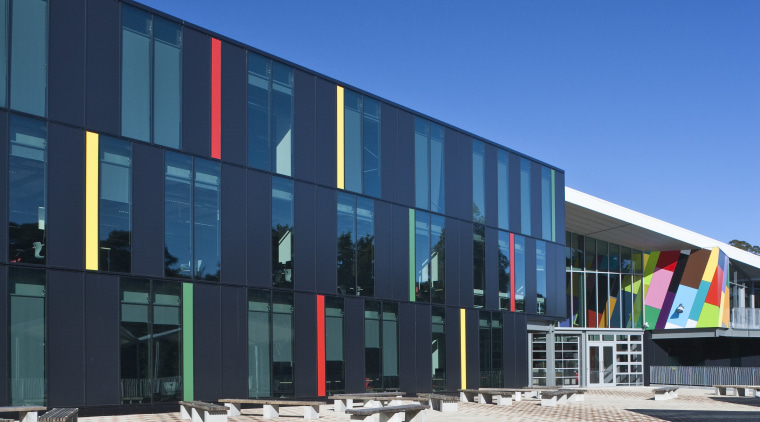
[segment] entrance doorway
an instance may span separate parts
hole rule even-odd
[[[614,345],[601,343],[589,342],[588,349],[588,382],[589,386],[614,386],[616,383],[614,370],[615,366],[614,361]]]

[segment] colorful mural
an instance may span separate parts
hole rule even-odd
[[[711,250],[692,250],[653,252],[644,255],[645,268],[644,275],[644,311],[647,329],[670,329],[712,327],[724,328],[729,326],[729,293],[727,279],[728,258],[718,247]]]

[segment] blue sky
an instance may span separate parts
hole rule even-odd
[[[710,1],[691,0],[503,1],[349,1],[146,0],[142,3],[372,93],[564,169],[568,186],[725,242],[735,238],[760,246],[760,2],[754,0]]]

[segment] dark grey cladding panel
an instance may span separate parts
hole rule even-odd
[[[344,304],[344,329],[346,339],[354,339],[354,341],[347,341],[344,344],[345,358],[345,375],[346,393],[361,393],[365,392],[365,360],[364,337],[364,300],[359,298],[346,297]]]
[[[526,248],[525,255],[525,310],[527,314],[536,314],[537,310],[537,292],[536,253],[536,239],[529,237],[525,237],[525,244]]]
[[[8,154],[4,153],[0,155],[0,184],[5,190],[5,194],[0,195],[0,224],[7,225],[8,219],[8,204],[7,191],[9,170],[8,169]],[[9,151],[8,138],[8,114],[0,110],[0,151]],[[0,263],[4,263],[8,261],[8,230],[3,228],[0,232]],[[0,404],[5,396],[0,394]],[[2,392],[2,387],[0,387],[0,393]],[[0,327],[5,327],[5,325],[0,325]]]
[[[337,199],[335,190],[321,187],[316,187],[316,205],[314,209],[316,214],[316,261],[315,265],[316,291],[325,294],[337,294]]]
[[[204,157],[209,157],[211,152],[210,139],[211,112],[210,108],[211,98],[211,38],[207,35],[184,26],[183,27],[182,76],[182,150],[186,152]]]
[[[459,228],[459,282],[460,306],[465,307],[472,307],[474,304],[473,264],[474,256],[473,233],[473,227],[472,223],[461,221],[456,221]]]
[[[316,102],[319,106],[316,110],[316,178],[317,184],[330,187],[336,187],[337,181],[337,99],[337,89],[335,84],[320,78],[316,78]]]
[[[446,254],[449,258],[445,262],[445,278],[446,304],[450,306],[460,306],[460,279],[459,275],[460,261],[459,221],[452,218],[446,218],[445,222],[446,226],[445,233],[445,244]]]
[[[221,90],[222,112],[221,125],[222,159],[226,162],[242,165],[246,164],[247,152],[247,139],[246,135],[247,127],[247,87],[246,50],[222,41],[221,58]]]
[[[398,329],[399,338],[398,351],[400,359],[398,363],[399,379],[399,386],[402,391],[414,394],[417,388],[417,384],[416,375],[417,367],[415,358],[417,345],[415,341],[416,328],[415,325],[415,304],[408,302],[398,304],[399,318]]]
[[[513,153],[509,153],[508,164],[509,194],[509,226],[512,232],[519,234],[521,233],[521,206],[520,183],[520,157]]]
[[[564,245],[566,240],[565,237],[566,234],[565,229],[566,226],[565,221],[565,174],[559,171],[555,171],[555,231],[556,237],[555,241],[560,244]]]
[[[392,265],[394,244],[392,226],[393,222],[392,213],[393,206],[389,203],[380,201],[375,201],[375,255],[374,259],[375,279],[375,293],[374,297],[380,299],[393,299],[393,293],[392,284],[393,276]]]
[[[408,207],[415,207],[415,173],[414,122],[415,117],[411,114],[400,109],[397,113],[397,156],[396,166],[398,181],[397,185],[398,193],[398,203]]]
[[[458,308],[447,306],[445,311],[446,359],[446,389],[449,391],[455,391],[461,387],[461,350],[460,309]]]
[[[316,295],[303,293],[294,293],[294,306],[295,336],[296,342],[294,362],[295,393],[296,397],[314,397],[318,396],[317,387],[317,362],[315,358],[317,351]]]
[[[84,310],[85,314],[85,401],[87,406],[115,405],[120,403],[119,330],[119,277],[109,276],[92,273],[86,273],[85,278]]]
[[[393,225],[393,250],[392,279],[393,299],[401,301],[406,301],[410,300],[409,285],[409,261],[410,257],[409,244],[409,210],[403,206],[392,205]]]
[[[398,164],[400,161],[398,154],[398,110],[394,107],[382,102],[381,109],[381,172],[382,198],[387,201],[398,202],[399,182],[399,171]]]
[[[459,133],[452,129],[446,127],[445,132],[444,148],[445,160],[444,164],[445,170],[445,210],[447,215],[454,217],[461,217],[459,211],[459,203],[463,200],[460,196],[460,184],[461,170],[459,167],[460,154],[465,153],[460,150]]]
[[[0,313],[0,327],[9,327],[9,313],[7,310],[9,306],[9,301],[7,277],[7,266],[0,266],[0,304],[6,311]],[[7,380],[10,378],[9,373],[10,366],[9,361],[9,353],[8,338],[8,334],[0,336],[0,379]],[[10,382],[0,382],[0,406],[8,406],[10,397],[9,386]]]
[[[253,170],[248,170],[247,199],[247,214],[248,218],[246,227],[247,231],[248,256],[247,263],[247,286],[252,287],[272,287],[272,275],[271,268],[272,264],[271,251],[272,236],[271,225],[271,178],[268,174]]]
[[[221,179],[222,183],[221,198],[221,280],[226,284],[246,285],[247,246],[246,233],[242,228],[246,224],[247,206],[245,199],[247,186],[246,169],[222,163],[221,172]]]
[[[84,125],[85,65],[86,59],[85,55],[87,23],[86,0],[71,0],[64,2],[49,2],[49,35],[48,82],[49,88],[48,97],[49,101],[48,110],[50,119],[81,127]]]
[[[414,306],[416,315],[416,325],[415,329],[416,343],[416,387],[415,392],[427,392],[432,391],[432,381],[431,377],[432,359],[432,324],[431,307],[426,304],[417,304]]]
[[[316,76],[297,69],[294,72],[294,135],[293,139],[294,169],[294,178],[312,183],[316,181],[316,159],[317,155],[316,138],[316,115],[317,111],[316,98]]]
[[[295,256],[294,281],[296,290],[314,292],[316,287],[315,279],[316,271],[316,216],[314,212],[316,202],[314,185],[296,181],[294,191],[294,215],[295,238],[294,252]],[[334,217],[337,221],[337,207]]]
[[[165,234],[164,225],[164,179],[165,175],[164,166],[164,155],[162,150],[143,143],[133,143],[132,202],[132,269],[134,274],[160,277],[164,275],[164,238]],[[141,188],[147,186],[151,189]]]
[[[485,239],[486,245],[485,252],[486,250],[485,262],[486,268],[485,272],[486,278],[485,287],[486,309],[495,310],[499,310],[499,297],[498,293],[499,288],[498,269],[499,252],[498,247],[498,231],[490,227],[486,227],[486,234]]]
[[[194,327],[193,348],[194,391],[196,400],[215,401],[219,399],[222,393],[221,334],[221,301],[220,286],[201,283],[195,283],[193,287],[193,323]]]
[[[47,347],[48,357],[53,353],[54,357],[47,359],[47,382],[48,406],[53,407],[71,406],[76,407],[85,405],[85,351],[84,272],[57,271],[47,271],[46,301],[47,305]]]
[[[221,286],[222,313],[221,317],[222,353],[222,397],[248,397],[248,371],[240,368],[248,368],[248,341],[247,318],[247,289],[243,287]]]
[[[457,203],[450,205],[458,208],[458,216],[463,219],[470,221],[473,219],[473,181],[472,168],[473,164],[472,155],[472,146],[473,140],[471,136],[459,133],[459,143],[458,184],[459,186]],[[447,210],[449,209],[447,200]]]
[[[498,150],[496,146],[485,143],[485,202],[486,208],[485,213],[487,226],[498,227],[498,181],[497,166]]]
[[[87,37],[85,117],[86,128],[91,131],[116,135],[120,135],[120,40],[120,3],[115,1],[87,0],[87,10],[86,31]]]

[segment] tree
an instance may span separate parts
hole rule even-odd
[[[744,250],[757,255],[760,255],[760,246],[754,246],[745,241],[742,241],[734,239],[729,242],[729,245],[733,246],[740,249]]]

